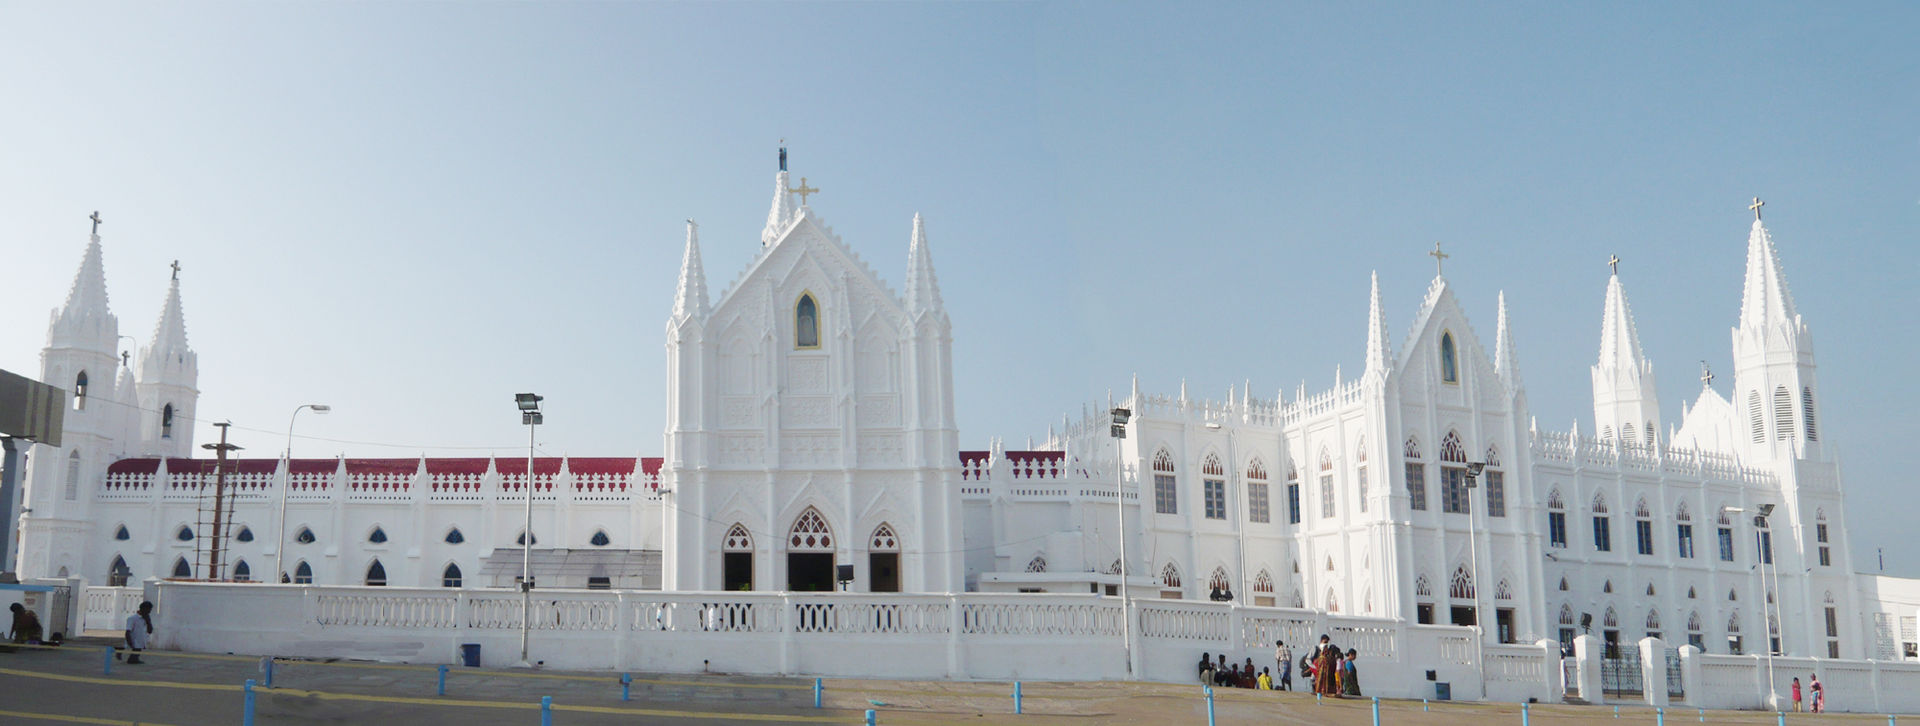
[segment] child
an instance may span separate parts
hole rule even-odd
[[[1797,713],[1802,710],[1802,689],[1800,680],[1796,677],[1792,680],[1791,687],[1791,694],[1792,710]]]
[[[1260,690],[1273,690],[1274,686],[1273,681],[1268,668],[1262,667],[1257,680],[1257,688]]]

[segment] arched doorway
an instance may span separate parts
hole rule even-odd
[[[800,592],[833,590],[835,578],[833,535],[823,516],[815,508],[809,507],[795,519],[787,541],[788,559],[788,590]]]
[[[753,567],[752,556],[753,546],[751,534],[742,524],[734,523],[726,533],[723,543],[723,589],[729,591],[745,591],[753,589]]]
[[[900,592],[899,552],[900,548],[899,539],[889,523],[883,523],[875,529],[869,544],[869,592]]]

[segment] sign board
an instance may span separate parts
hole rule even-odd
[[[66,403],[66,391],[0,369],[0,434],[29,440],[56,447],[61,445]]]

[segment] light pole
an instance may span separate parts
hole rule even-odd
[[[287,513],[287,504],[290,497],[291,477],[291,448],[294,426],[301,411],[310,409],[319,414],[327,414],[332,408],[327,404],[304,404],[297,407],[291,415],[288,432],[287,446],[284,452],[285,461],[284,468],[284,475],[277,530],[276,559],[276,570],[282,578],[287,578],[287,572],[284,567],[284,549],[287,543],[285,528]]]
[[[1134,676],[1131,658],[1131,614],[1127,544],[1127,535],[1125,521],[1123,447],[1122,442],[1126,437],[1126,425],[1132,413],[1126,408],[1116,407],[1111,410],[1110,436],[1114,439],[1116,479],[1116,508],[1118,513],[1120,548],[1120,591],[1123,607],[1123,647],[1129,678]]]
[[[1468,528],[1473,589],[1473,626],[1476,636],[1477,656],[1484,665],[1484,628],[1482,624],[1481,601],[1480,589],[1483,583],[1478,576],[1477,553],[1477,537],[1475,531],[1476,508],[1473,504],[1471,495],[1477,487],[1477,479],[1487,465],[1483,462],[1469,462],[1465,471],[1466,507],[1469,520]],[[1477,669],[1481,682],[1481,691],[1484,697],[1486,685],[1484,668]]]
[[[540,406],[543,397],[530,393],[515,394],[516,404],[522,415],[523,424],[529,427],[529,454],[527,462],[527,476],[523,489],[525,496],[525,512],[524,527],[521,539],[523,550],[523,572],[519,587],[523,594],[523,606],[521,630],[521,654],[519,666],[530,667],[529,646],[531,608],[531,591],[534,585],[530,570],[531,545],[534,539],[531,529],[534,470],[535,434],[538,425],[544,422]]]
[[[1238,543],[1239,574],[1242,581],[1241,597],[1247,597],[1252,590],[1247,586],[1246,531],[1247,519],[1246,515],[1247,500],[1246,482],[1243,477],[1238,479],[1242,484],[1241,502],[1241,516],[1235,518],[1235,527]],[[1218,422],[1210,422],[1205,425],[1209,430],[1218,431],[1225,430],[1228,440],[1227,451],[1231,469],[1226,473],[1230,482],[1240,474],[1235,446],[1236,441],[1233,429],[1226,428]]]
[[[1776,634],[1776,628],[1783,629],[1784,622],[1779,622],[1780,603],[1772,602],[1775,620],[1769,618],[1767,605],[1775,598],[1767,583],[1766,564],[1771,558],[1770,543],[1762,543],[1762,529],[1767,528],[1768,518],[1775,506],[1771,504],[1761,504],[1753,518],[1756,542],[1756,565],[1763,589],[1762,613],[1765,632],[1768,675],[1767,690],[1767,705],[1778,710],[1778,697],[1775,688],[1773,640]],[[1724,513],[1745,513],[1746,509],[1738,507],[1722,507]],[[1778,633],[1784,643],[1784,632]]]

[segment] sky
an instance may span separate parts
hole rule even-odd
[[[902,287],[913,214],[923,213],[953,331],[962,448],[1003,436],[1013,448],[1139,376],[1143,390],[1217,398],[1247,381],[1258,398],[1323,389],[1363,368],[1369,274],[1377,271],[1397,350],[1432,277],[1436,241],[1450,254],[1445,274],[1490,346],[1497,294],[1505,290],[1532,409],[1542,428],[1592,430],[1591,386],[1609,256],[1615,255],[1672,424],[1698,392],[1703,359],[1727,393],[1752,197],[1759,196],[1818,356],[1824,437],[1841,456],[1856,566],[1920,576],[1908,466],[1920,389],[1905,362],[1920,357],[1920,124],[1920,5],[1892,3],[776,3],[0,3],[0,331],[0,368],[37,375],[47,311],[63,302],[99,209],[110,298],[123,333],[147,344],[177,258],[191,344],[200,356],[199,441],[224,419],[252,455],[277,455],[295,406],[324,402],[334,413],[299,419],[296,456],[514,455],[527,444],[510,396],[532,390],[547,397],[539,450],[553,455],[660,455],[665,421],[665,331],[688,218],[698,219],[709,284],[716,297],[757,252],[782,139],[795,176],[820,189],[810,206],[897,291]]]

